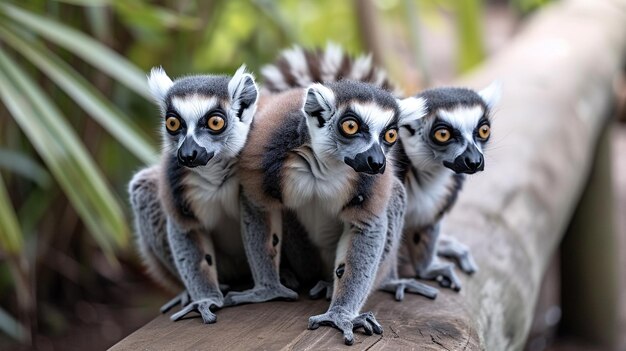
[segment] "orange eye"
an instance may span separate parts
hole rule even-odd
[[[219,131],[223,129],[225,125],[225,121],[222,117],[218,116],[213,116],[208,119],[207,124],[208,128],[212,130],[213,131]]]
[[[386,142],[390,144],[394,144],[397,139],[397,130],[393,129],[391,129],[386,132],[384,137]]]
[[[359,130],[359,126],[357,121],[353,119],[347,119],[341,123],[341,126],[342,130],[345,134],[350,136],[356,134]]]
[[[444,143],[450,140],[451,136],[451,132],[447,129],[446,128],[442,128],[435,131],[434,136],[434,137],[437,142]]]
[[[166,120],[166,128],[171,132],[175,132],[179,130],[181,126],[181,124],[180,120],[176,117],[168,117]]]
[[[486,124],[480,127],[478,133],[480,138],[485,140],[489,138],[490,134],[490,126]]]

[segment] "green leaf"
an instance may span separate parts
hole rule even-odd
[[[126,246],[128,242],[129,230],[119,203],[108,187],[99,170],[70,126],[57,109],[32,80],[18,65],[2,51],[0,51],[0,98],[42,158],[60,185],[98,244],[110,260],[115,261],[114,250],[116,246]]]
[[[457,25],[456,23],[458,42],[458,49],[459,55],[457,61],[457,65],[461,72],[466,72],[481,62],[485,56],[485,52],[482,34],[482,0],[461,0],[451,3],[454,5],[457,18]]]
[[[96,88],[56,55],[38,42],[27,42],[0,24],[0,37],[34,64],[48,76],[91,116],[132,153],[147,164],[155,163],[157,159],[157,153],[145,133],[104,97]]]
[[[6,20],[17,22],[20,26],[32,31],[52,42],[68,50],[117,80],[139,94],[147,98],[151,98],[147,88],[145,73],[114,51],[79,31],[51,19],[26,11],[7,3],[0,3],[0,12],[6,16]]]
[[[23,153],[0,148],[0,168],[2,168],[17,174],[24,178],[29,179],[35,183],[40,187],[45,189],[49,187],[51,183],[51,178],[46,169],[28,155]]]
[[[105,6],[110,4],[112,0],[54,0],[57,2],[63,3],[80,6],[99,7]]]
[[[141,26],[149,28],[158,28],[188,30],[197,30],[201,29],[201,22],[200,18],[186,15],[175,12],[165,7],[157,6],[141,1],[115,0],[114,7],[119,14],[126,18],[127,22],[133,26]]]
[[[5,187],[4,182],[0,175],[0,245],[3,251],[9,254],[17,254],[21,251],[23,244],[23,240],[21,230],[14,210]]]

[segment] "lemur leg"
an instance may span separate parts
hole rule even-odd
[[[281,298],[295,301],[299,297],[296,292],[282,285],[279,276],[282,233],[282,214],[280,210],[272,210],[268,215],[252,203],[242,193],[241,200],[241,217],[243,242],[255,285],[252,289],[240,292],[230,292],[226,295],[225,302],[226,306],[247,303],[257,303]]]
[[[403,279],[399,279],[398,268],[398,252],[399,246],[402,241],[402,231],[404,224],[404,215],[406,208],[406,197],[403,186],[398,180],[394,184],[393,193],[388,206],[387,215],[388,222],[386,239],[378,275],[383,278],[383,282],[379,285],[381,290],[394,294],[397,301],[403,301],[405,292],[422,295],[428,298],[435,299],[439,290],[435,288],[411,278]]]
[[[206,234],[194,230],[186,232],[180,229],[172,220],[168,220],[167,227],[169,240],[177,268],[191,298],[191,303],[170,317],[173,321],[179,320],[192,311],[200,312],[204,323],[208,324],[216,322],[216,315],[210,310],[222,307],[223,303],[223,296],[218,283],[214,249],[211,238]]]
[[[318,249],[310,240],[306,234],[306,230],[299,221],[295,213],[288,211],[283,211],[283,238],[281,268],[281,280],[286,286],[295,290],[297,287],[310,286],[321,277],[322,265],[320,254]],[[289,281],[294,279],[295,282]]]
[[[358,314],[364,304],[374,284],[384,245],[387,225],[386,217],[379,217],[358,224],[354,223],[345,224],[344,231],[338,244],[335,265],[334,291],[330,306],[326,313],[310,317],[308,329],[316,329],[321,325],[328,325],[338,328],[343,334],[345,344],[350,345],[354,342],[353,330],[362,327],[366,333],[374,332],[378,334],[382,334],[382,328],[371,312]]]
[[[478,267],[468,247],[459,241],[454,237],[442,234],[439,240],[437,251],[437,255],[455,260],[461,270],[468,274],[472,274],[478,271]]]
[[[461,290],[461,285],[459,279],[454,271],[454,265],[450,263],[440,261],[436,255],[441,223],[437,223],[422,230],[414,234],[409,243],[409,251],[411,256],[411,260],[415,268],[418,277],[422,279],[435,280],[443,287],[450,288],[456,291]]]
[[[154,166],[142,170],[135,175],[129,185],[130,202],[134,214],[136,238],[139,250],[150,275],[170,291],[180,290],[182,286],[169,244],[166,226],[166,217],[158,196],[158,166]],[[189,301],[188,293],[184,291],[160,307],[161,313],[165,313],[173,307],[179,304],[183,306],[187,305]]]

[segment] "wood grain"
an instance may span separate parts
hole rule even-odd
[[[374,311],[385,329],[384,336],[368,336],[358,333],[352,350],[465,350],[518,350],[523,347],[530,326],[542,276],[571,216],[587,177],[599,132],[606,121],[613,103],[612,84],[623,66],[626,52],[626,2],[618,0],[571,0],[558,2],[535,17],[507,48],[460,84],[480,89],[497,77],[503,84],[503,96],[493,126],[491,147],[487,152],[485,172],[469,179],[456,205],[443,227],[444,232],[459,238],[471,247],[481,271],[471,277],[462,277],[464,285],[459,294],[443,290],[435,302],[411,295],[402,303],[395,302],[390,295],[379,293],[373,295],[366,308]],[[112,350],[206,350],[345,349],[339,331],[324,327],[314,331],[306,330],[308,317],[326,310],[327,302],[302,299],[298,302],[275,302],[219,310],[217,324],[206,326],[195,318],[173,323],[162,315],[114,346]]]

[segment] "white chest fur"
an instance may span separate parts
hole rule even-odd
[[[186,196],[194,213],[205,229],[210,230],[214,229],[220,222],[224,222],[228,218],[238,221],[239,215],[239,182],[238,177],[234,174],[235,170],[234,167],[228,165],[224,167],[208,167],[205,169],[194,169],[185,178],[186,191]]]
[[[356,182],[357,176],[353,169],[342,162],[335,162],[331,165],[319,161],[314,155],[310,148],[303,147],[295,151],[287,160],[283,172],[283,202],[285,206],[295,211],[299,220],[306,230],[310,239],[321,251],[323,256],[334,255],[335,248],[343,230],[343,225],[338,216],[343,207],[349,200]],[[332,261],[333,257],[324,257]]]
[[[454,180],[452,171],[442,167],[437,168],[426,172],[417,171],[417,176],[410,171],[405,182],[405,186],[407,194],[407,208],[405,216],[405,229],[417,229],[433,223],[441,211],[451,193]]]
[[[295,210],[312,202],[319,202],[330,215],[337,215],[349,199],[356,182],[357,176],[353,169],[342,162],[336,162],[325,163],[316,158],[312,150],[306,146],[294,151],[286,161],[283,172],[283,202],[287,207]]]

